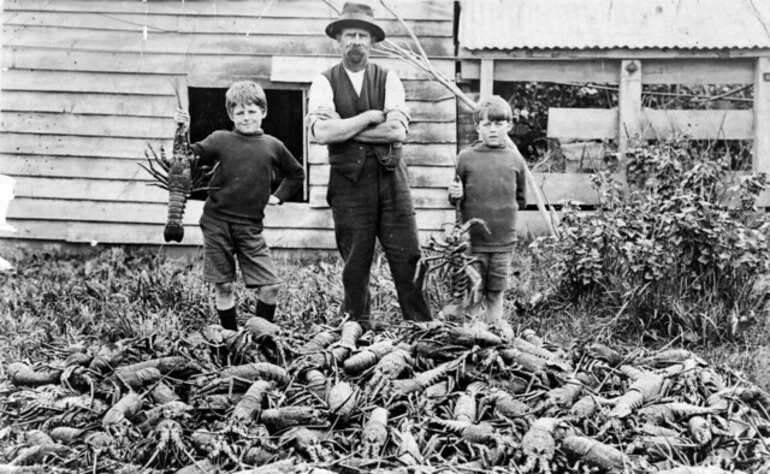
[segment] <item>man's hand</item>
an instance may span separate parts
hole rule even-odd
[[[175,113],[174,117],[174,121],[179,125],[183,125],[185,130],[189,129],[190,121],[190,117],[188,113],[184,109],[178,108]]]
[[[386,118],[386,114],[380,110],[373,109],[362,113],[367,117],[367,118],[370,125],[378,125],[385,122]]]
[[[461,181],[456,178],[450,185],[448,189],[449,197],[454,200],[458,200],[463,198],[464,194],[463,186]]]
[[[281,200],[274,195],[270,195],[267,204],[269,205],[273,205],[273,206],[282,204]]]

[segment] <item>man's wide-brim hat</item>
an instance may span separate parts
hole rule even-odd
[[[369,5],[358,3],[346,2],[343,7],[340,18],[328,24],[324,32],[330,37],[336,39],[338,34],[340,34],[344,28],[360,28],[368,30],[372,36],[375,43],[385,39],[385,34],[381,27],[376,24],[374,20],[373,9]]]

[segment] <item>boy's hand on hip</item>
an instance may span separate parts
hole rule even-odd
[[[188,113],[184,110],[180,108],[178,108],[175,113],[174,117],[174,121],[179,125],[183,125],[185,129],[189,128],[190,121],[190,117]]]
[[[449,193],[449,197],[453,199],[462,199],[464,194],[463,187],[462,183],[458,179],[450,184],[448,189]]]
[[[282,204],[281,200],[274,195],[270,195],[267,204],[270,205],[278,205]]]

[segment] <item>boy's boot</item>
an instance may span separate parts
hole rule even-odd
[[[273,321],[276,309],[276,304],[268,304],[262,301],[263,300],[258,300],[257,303],[255,315],[264,319],[271,322]]]
[[[237,311],[235,306],[225,310],[218,310],[219,319],[222,327],[229,330],[237,331]]]

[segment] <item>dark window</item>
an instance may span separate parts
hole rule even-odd
[[[305,157],[303,115],[303,90],[269,89],[265,90],[268,106],[268,113],[262,125],[265,132],[281,140],[296,159],[307,169]],[[190,137],[192,142],[200,141],[216,130],[232,130],[233,124],[227,114],[225,103],[226,88],[188,88],[189,111],[191,118]],[[307,179],[304,191],[298,193],[288,201],[299,202],[307,201]],[[276,173],[273,180],[273,192],[283,177]]]

